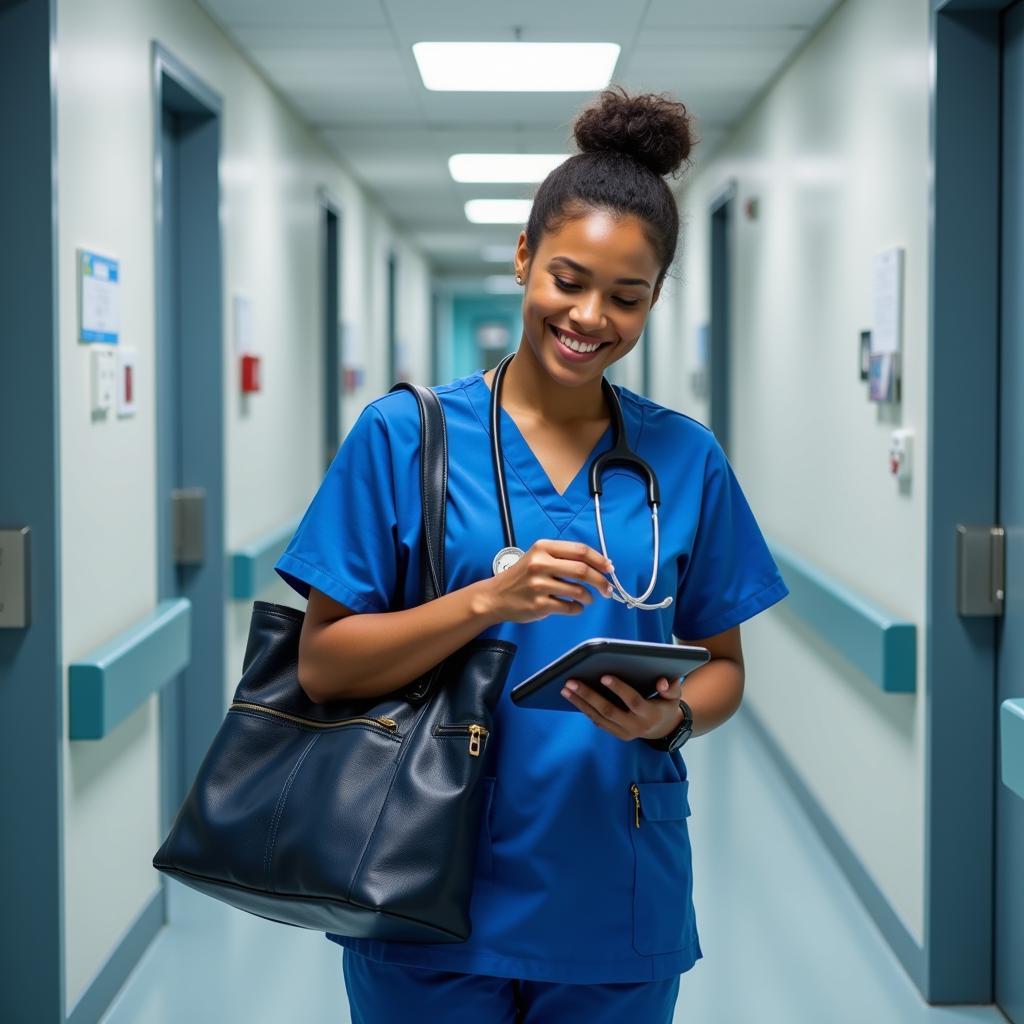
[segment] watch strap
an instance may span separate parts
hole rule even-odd
[[[675,729],[665,736],[657,739],[645,739],[646,743],[658,750],[667,751],[671,750],[674,742],[685,733],[687,740],[692,730],[693,723],[692,708],[681,698],[678,703],[683,715],[683,720]]]

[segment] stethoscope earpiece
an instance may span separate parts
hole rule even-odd
[[[589,477],[591,495],[594,501],[597,530],[603,556],[608,557],[600,509],[601,479],[605,469],[616,466],[634,470],[646,479],[652,519],[654,554],[651,580],[646,591],[636,598],[626,592],[614,572],[610,573],[614,599],[632,608],[644,610],[660,610],[673,604],[671,595],[655,605],[644,603],[656,587],[659,559],[659,517],[660,491],[656,476],[651,466],[629,447],[618,396],[609,382],[602,377],[602,387],[612,414],[615,441],[612,449],[598,456],[591,465]],[[496,367],[491,389],[490,414],[492,457],[506,546],[495,555],[492,566],[495,575],[513,565],[524,553],[516,544],[501,452],[500,435],[500,393],[504,372],[513,355],[509,354]]]

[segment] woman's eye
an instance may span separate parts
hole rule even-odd
[[[555,276],[553,279],[557,287],[561,290],[569,292],[577,290],[579,286],[572,282],[570,282]],[[615,301],[622,306],[628,308],[638,306],[639,299],[628,300],[615,297]]]

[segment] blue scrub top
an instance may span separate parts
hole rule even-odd
[[[518,708],[508,698],[513,686],[582,640],[598,636],[667,642],[708,638],[748,619],[789,594],[733,472],[713,433],[699,422],[616,385],[630,445],[653,467],[661,485],[659,576],[649,603],[674,595],[668,609],[640,611],[599,595],[579,615],[553,615],[532,623],[500,623],[480,635],[512,641],[518,648],[485,750],[485,801],[471,905],[472,935],[466,943],[417,944],[327,936],[375,960],[440,970],[565,983],[636,982],[670,977],[688,970],[701,955],[692,902],[686,766],[681,756],[657,751],[639,739],[624,743],[567,705],[568,713]],[[419,413],[414,396],[402,390],[370,402],[347,435],[276,570],[303,597],[312,586],[357,612],[383,612],[420,603]],[[488,385],[481,370],[436,389],[446,417],[449,453],[445,555],[449,592],[491,576],[493,556],[505,545],[491,460]],[[613,446],[610,425],[564,494],[558,493],[509,414],[502,408],[501,437],[517,544],[526,551],[539,538],[581,541],[600,551],[587,477],[592,459]],[[601,503],[608,553],[627,592],[641,595],[651,579],[653,540],[645,482],[628,470],[616,468],[605,473]],[[637,829],[632,783],[639,786],[642,811]]]

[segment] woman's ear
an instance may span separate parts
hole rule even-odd
[[[525,230],[520,233],[517,243],[514,259],[514,273],[525,282],[529,274],[530,253],[526,241],[526,233]]]

